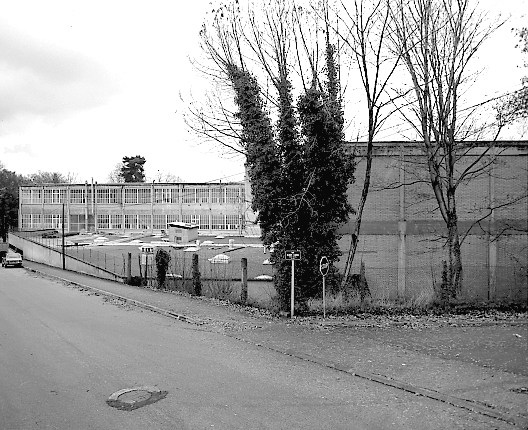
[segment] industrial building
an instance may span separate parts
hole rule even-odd
[[[19,195],[19,230],[56,229],[62,228],[63,215],[65,232],[88,232],[93,231],[122,232],[160,232],[167,229],[167,225],[172,222],[180,222],[198,225],[202,234],[213,234],[226,233],[242,235],[259,233],[254,223],[256,217],[252,212],[247,197],[250,193],[244,181],[230,183],[124,183],[100,184],[96,183],[74,184],[45,184],[20,186]]]
[[[375,144],[370,189],[365,207],[353,271],[357,273],[361,262],[365,264],[370,291],[377,297],[390,299],[411,297],[416,300],[427,300],[442,281],[442,261],[447,259],[445,245],[446,226],[432,191],[421,144],[417,142],[379,142]],[[66,231],[162,232],[172,221],[199,225],[199,234],[260,235],[255,216],[251,209],[251,193],[248,181],[233,183],[188,183],[168,184],[146,183],[110,184],[51,184],[20,187],[19,229],[61,228],[63,209]],[[468,142],[458,157],[456,178],[463,172],[471,172],[457,184],[457,210],[464,271],[464,297],[488,300],[528,300],[528,141],[503,141],[499,142]],[[361,196],[365,166],[365,143],[351,144],[356,157],[356,180],[349,188],[349,200],[356,209]],[[338,265],[342,269],[349,251],[355,219],[352,215],[349,222],[341,227],[342,238],[339,244],[344,255]]]

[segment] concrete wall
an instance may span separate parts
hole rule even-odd
[[[374,297],[407,299],[432,294],[435,285],[441,282],[442,260],[447,260],[445,247],[446,227],[437,205],[418,146],[391,145],[376,148],[372,171],[371,186],[363,216],[358,248],[353,271],[358,274],[361,261],[365,262],[367,279]],[[461,246],[464,271],[464,289],[461,296],[467,299],[527,301],[528,297],[528,168],[528,142],[497,145],[477,165],[491,164],[474,177],[461,183],[456,192],[460,235],[468,234]],[[358,205],[364,178],[365,159],[359,161],[356,171],[356,183],[349,188],[349,200],[355,209]],[[340,243],[343,253],[341,268],[349,250],[350,238],[355,222],[354,218],[341,230],[345,235]],[[457,164],[460,171],[471,165],[486,147],[474,148]]]
[[[52,266],[62,268],[63,266],[63,260],[62,253],[58,250],[56,250],[20,237],[10,233],[8,239],[11,246],[14,246],[22,252],[24,260],[32,261]],[[122,278],[115,274],[70,256],[65,255],[65,266],[66,270],[82,273],[100,278],[113,280],[122,282]]]

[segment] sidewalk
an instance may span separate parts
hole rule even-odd
[[[505,421],[528,429],[528,321],[526,314],[495,320],[473,318],[450,320],[446,318],[411,318],[404,321],[384,318],[358,319],[315,318],[279,319],[235,305],[227,305],[215,300],[198,298],[125,285],[26,261],[25,266],[42,274],[60,278],[96,291],[116,296],[115,301],[125,297],[127,302],[164,314],[243,341],[377,382]]]

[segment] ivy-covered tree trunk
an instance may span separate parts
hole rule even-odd
[[[337,228],[347,220],[351,209],[347,201],[347,188],[353,177],[353,165],[344,152],[343,119],[337,69],[334,61],[333,48],[328,53],[328,81],[323,89],[317,90],[315,86],[294,103],[291,84],[289,80],[284,41],[278,37],[274,53],[278,74],[271,77],[277,93],[278,119],[274,128],[261,96],[261,89],[255,77],[246,69],[242,62],[237,66],[228,55],[223,63],[230,83],[235,93],[235,102],[238,108],[236,116],[241,126],[241,143],[246,152],[246,165],[252,192],[252,209],[257,212],[263,244],[272,250],[271,257],[275,270],[274,282],[282,309],[289,310],[291,285],[291,262],[285,259],[285,250],[296,249],[301,250],[302,260],[296,263],[295,274],[296,283],[295,300],[302,308],[308,299],[319,294],[320,278],[318,267],[320,257],[325,254],[331,262],[335,262],[339,256]]]
[[[158,249],[155,256],[156,271],[157,283],[158,288],[162,289],[165,285],[167,271],[171,260],[170,254],[166,251],[162,249]]]

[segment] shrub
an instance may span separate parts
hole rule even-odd
[[[163,288],[165,285],[166,276],[167,272],[171,259],[170,254],[166,251],[161,248],[157,250],[155,258],[157,273],[158,288]]]
[[[125,280],[125,283],[132,286],[142,286],[143,284],[143,280],[141,276],[132,276],[129,281]]]

